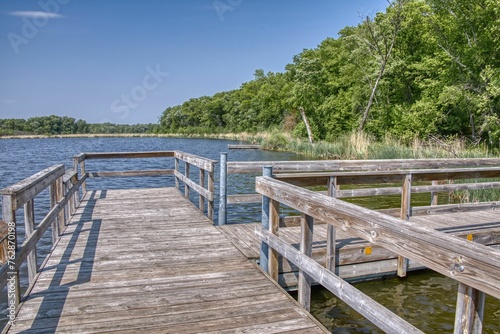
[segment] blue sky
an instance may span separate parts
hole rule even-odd
[[[237,88],[244,82],[251,80],[256,69],[280,73],[303,48],[314,48],[327,37],[336,37],[339,29],[360,23],[361,16],[372,15],[387,8],[387,0],[352,0],[348,1],[316,0],[271,1],[257,0],[121,0],[0,0],[0,118],[26,118],[53,114],[83,119],[90,123],[109,122],[127,124],[156,122],[165,108],[179,104],[191,98]]]

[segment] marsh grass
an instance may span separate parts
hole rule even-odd
[[[457,139],[445,140],[431,140],[425,141],[415,138],[410,144],[406,144],[397,139],[387,136],[381,140],[375,140],[366,134],[356,132],[336,137],[330,141],[321,141],[311,144],[306,140],[295,138],[289,134],[274,130],[267,133],[250,136],[253,142],[258,142],[264,149],[290,151],[303,155],[308,158],[319,159],[344,159],[348,160],[371,159],[407,159],[430,158],[465,158],[494,156],[488,150],[486,146],[468,146],[465,140]]]

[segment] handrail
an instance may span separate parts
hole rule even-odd
[[[157,176],[163,176],[174,175],[176,182],[176,189],[180,189],[179,182],[183,182],[185,191],[184,194],[189,200],[189,190],[192,189],[199,194],[198,204],[199,210],[205,213],[205,206],[207,206],[207,215],[213,222],[214,212],[214,174],[216,161],[180,151],[153,151],[149,152],[100,152],[82,153],[73,157],[75,171],[79,167],[81,175],[85,175],[89,178],[108,177],[134,177]],[[175,169],[134,170],[130,171],[87,171],[85,164],[86,160],[107,159],[134,159],[137,158],[175,158]],[[193,166],[199,168],[199,184],[195,183],[190,177],[190,167]],[[185,163],[184,174],[180,172],[180,162]],[[85,182],[82,187],[84,196],[87,190]],[[209,174],[207,183],[205,174]]]
[[[150,151],[148,152],[92,152],[82,153],[84,157],[83,160],[102,159],[113,159],[128,158],[126,159],[135,158],[149,158],[170,157],[174,157],[174,151]],[[79,157],[80,155],[76,156]]]
[[[227,224],[227,205],[247,203],[261,203],[262,199],[259,194],[234,194],[222,193],[227,187],[228,174],[244,174],[261,173],[263,166],[271,166],[277,179],[287,178],[287,182],[303,186],[329,186],[329,178],[338,176],[336,185],[347,184],[362,184],[367,181],[382,183],[397,183],[401,182],[401,177],[394,173],[388,178],[385,173],[390,173],[396,170],[400,170],[403,176],[408,170],[415,171],[417,175],[413,179],[414,183],[421,178],[418,171],[423,170],[429,180],[438,181],[432,178],[433,173],[441,173],[441,170],[448,170],[450,174],[456,169],[468,169],[472,172],[477,169],[487,167],[500,167],[500,158],[464,158],[442,159],[389,159],[367,160],[332,160],[298,161],[228,161],[226,153],[221,153],[220,179],[221,181],[219,203],[219,225]],[[384,188],[366,189],[364,194],[362,189],[350,190],[341,190],[336,193],[337,198],[364,196],[400,194],[402,190],[398,187],[390,189]],[[429,186],[429,192],[436,192],[447,191],[443,185],[434,185],[437,187]],[[414,187],[411,192],[427,192],[422,188]],[[483,186],[487,189],[499,188],[498,184]],[[442,180],[454,175],[438,174]],[[341,175],[350,175],[352,179],[342,178]],[[462,186],[456,185],[454,190],[458,190]],[[369,175],[375,175],[371,181]]]
[[[500,299],[500,252],[482,245],[456,238],[435,230],[377,212],[271,178],[266,176],[256,177],[256,190],[271,201],[267,215],[269,222],[262,222],[269,225],[269,231],[257,231],[257,235],[273,249],[268,253],[269,275],[276,278],[278,266],[274,252],[278,252],[289,259],[308,275],[318,278],[317,268],[312,266],[304,252],[297,259],[297,254],[290,255],[289,249],[285,247],[278,237],[279,221],[277,214],[279,205],[283,204],[299,211],[304,215],[321,221],[375,244],[415,261],[459,282],[459,302],[466,303],[478,302],[465,298],[464,291],[477,289],[494,297]],[[348,284],[340,281],[323,281],[326,287],[345,302],[345,295],[339,292],[338,284]],[[457,307],[457,327],[461,324],[465,313],[460,315]],[[305,286],[303,280],[307,278],[299,276],[299,286]],[[321,269],[325,272],[330,276],[336,276],[331,270]],[[360,313],[366,316],[371,312],[362,309]],[[473,305],[481,309],[482,305]],[[302,235],[301,240],[308,240]],[[468,308],[460,306],[461,310]]]
[[[227,163],[227,171],[229,174],[234,173],[261,173],[263,166],[272,166],[274,173],[309,172],[320,171],[358,171],[363,170],[368,171],[423,168],[452,168],[476,166],[496,166],[500,165],[500,158],[453,158],[451,159],[388,159],[366,160],[324,160],[302,161],[236,161]]]
[[[307,186],[326,185],[329,177],[337,177],[337,185],[343,185],[383,183],[395,183],[400,182],[402,176],[411,174],[413,181],[430,181],[447,180],[464,179],[485,178],[500,177],[500,167],[476,167],[472,168],[436,169],[419,169],[397,170],[384,171],[338,172],[319,172],[297,173],[290,173],[276,174],[276,178],[295,185]]]
[[[12,209],[15,210],[21,207],[38,194],[63,175],[64,175],[65,171],[64,165],[58,164],[47,168],[15,184],[0,190],[0,194],[5,195],[9,195],[14,198]]]
[[[208,202],[208,217],[213,220],[214,213],[214,166],[216,161],[177,151],[162,151],[160,152],[119,152],[81,153],[73,158],[74,168],[66,170],[62,164],[47,168],[15,184],[0,190],[2,197],[2,210],[3,220],[0,225],[0,253],[7,262],[0,269],[0,290],[7,284],[9,310],[11,319],[15,318],[21,300],[20,267],[26,260],[28,271],[28,293],[36,280],[38,273],[36,246],[48,228],[52,226],[52,244],[56,243],[67,221],[79,205],[81,187],[84,195],[86,191],[85,183],[89,177],[174,175],[178,181],[185,183],[185,195],[189,198],[189,188],[193,189],[200,194],[200,211],[204,210],[205,198]],[[95,159],[136,158],[157,158],[160,157],[171,157],[176,159],[176,170],[156,170],[113,172],[85,172],[85,161]],[[50,188],[50,210],[40,222],[35,225],[34,210],[34,198],[46,188]],[[25,235],[23,243],[19,245],[16,221],[16,210],[24,208],[25,226]],[[200,183],[197,184],[190,179],[189,170],[191,165],[200,169]],[[179,161],[185,162],[185,174],[181,173],[179,169]],[[208,182],[205,182],[205,172],[208,172]],[[5,252],[1,254],[4,247]]]
[[[76,175],[74,170],[65,171],[64,165],[55,165],[39,172],[15,184],[1,190],[2,198],[2,213],[7,229],[6,239],[7,245],[6,263],[0,269],[0,289],[8,285],[7,293],[10,319],[14,319],[21,300],[21,288],[19,276],[19,270],[22,264],[27,261],[29,289],[34,283],[38,274],[37,255],[36,245],[48,229],[52,226],[52,244],[56,243],[66,223],[69,212],[74,211],[74,203],[76,203],[77,192],[87,177],[83,176],[80,180],[75,180]],[[34,200],[37,195],[48,187],[50,191],[50,203],[51,209],[39,224],[35,225],[34,212]],[[18,237],[18,230],[16,222],[16,211],[22,207],[24,211],[25,235],[23,243],[19,246]]]

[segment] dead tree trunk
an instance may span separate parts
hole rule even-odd
[[[313,144],[313,138],[310,126],[304,111],[303,107],[299,107],[299,110],[303,120],[305,124],[308,135],[309,142],[312,144]]]

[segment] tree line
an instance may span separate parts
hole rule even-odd
[[[0,119],[0,135],[53,135],[76,134],[102,134],[125,133],[151,133],[157,131],[158,124],[138,124],[132,125],[124,124],[102,123],[88,123],[82,119],[77,120],[74,118],[66,116],[61,117],[52,115],[50,116],[33,117],[28,119]]]
[[[253,79],[234,90],[191,99],[180,105],[167,108],[160,117],[160,131],[178,133],[260,131],[275,127],[301,137],[308,136],[301,112],[306,116],[314,138],[328,140],[353,131],[363,131],[379,139],[387,134],[409,141],[416,137],[423,138],[431,136],[461,136],[476,142],[498,143],[500,136],[500,0],[398,0],[390,2],[386,11],[364,19],[356,26],[348,26],[340,31],[338,38],[327,38],[314,49],[305,49],[287,65],[284,72],[275,73],[256,70]]]

